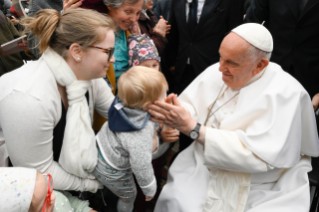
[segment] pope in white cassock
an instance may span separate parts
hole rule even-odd
[[[208,68],[190,84],[178,98],[173,94],[168,96],[167,102],[173,101],[173,105],[165,103],[157,102],[149,107],[149,111],[153,116],[152,120],[174,127],[195,140],[189,147],[179,154],[170,169],[167,183],[164,187],[156,205],[155,212],[240,212],[244,211],[255,212],[308,212],[310,203],[310,196],[307,172],[311,171],[311,156],[319,156],[318,137],[313,107],[309,95],[299,82],[282,70],[280,66],[269,61],[273,46],[272,36],[267,29],[260,25],[251,23],[239,26],[224,38],[219,50],[220,56],[220,62]]]

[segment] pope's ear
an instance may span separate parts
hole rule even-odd
[[[257,64],[257,65],[254,71],[254,74],[258,74],[259,73],[267,66],[268,66],[269,62],[269,60],[265,58],[261,58]]]

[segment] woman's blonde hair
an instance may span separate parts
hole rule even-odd
[[[141,66],[135,66],[131,68],[126,72],[120,76],[118,83],[118,98],[122,101],[125,106],[132,108],[146,109],[148,105],[152,103],[159,98],[160,98],[163,92],[168,90],[168,85],[166,80],[163,74],[159,71],[149,68]]]
[[[79,9],[71,9],[62,15],[57,10],[49,9],[39,10],[34,17],[29,17],[22,20],[22,23],[25,27],[25,33],[31,33],[38,36],[40,40],[39,42],[40,52],[42,53],[49,47],[56,51],[59,55],[63,56],[65,50],[73,43],[77,43],[85,50],[90,46],[105,40],[106,32],[110,29],[115,30],[115,22],[109,17],[92,10],[77,8]]]

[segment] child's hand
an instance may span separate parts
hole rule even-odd
[[[145,200],[147,201],[151,201],[152,200],[154,196],[152,197],[150,197],[146,196]]]
[[[180,133],[174,129],[169,127],[166,128],[161,131],[161,137],[164,142],[171,143],[177,141],[179,139],[179,135]]]

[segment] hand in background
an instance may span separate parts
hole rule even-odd
[[[13,18],[9,20],[15,25],[19,24],[19,20],[17,19],[13,16],[10,16]]]
[[[166,34],[169,34],[171,29],[171,25],[167,25],[166,28]]]
[[[63,3],[63,13],[69,10],[70,9],[75,9],[81,6],[82,5],[82,1],[78,0],[65,0]]]
[[[319,93],[317,94],[312,98],[312,102],[314,110],[316,110],[318,108],[319,104]]]
[[[150,197],[146,196],[145,200],[147,201],[151,201],[153,198],[154,197]]]
[[[18,43],[18,47],[24,50],[30,51],[29,50],[29,48],[27,44],[27,40],[25,39],[23,39],[22,42]]]
[[[154,32],[158,33],[164,37],[166,36],[167,22],[165,19],[163,19],[162,15],[160,19],[154,28],[153,29]]]
[[[165,20],[166,26],[165,32],[166,31],[165,33],[168,34],[170,33],[171,25],[168,25],[168,21],[166,21],[161,15],[160,18],[161,19]]]

